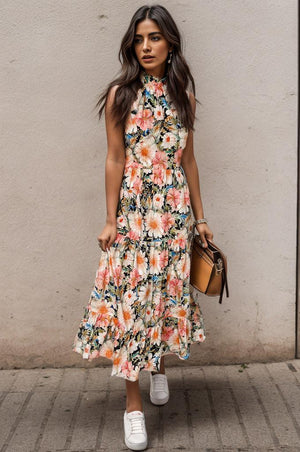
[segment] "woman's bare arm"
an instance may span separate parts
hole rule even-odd
[[[189,188],[190,194],[191,204],[193,211],[194,216],[196,220],[204,217],[203,203],[202,202],[200,188],[199,175],[197,163],[194,155],[193,138],[193,131],[189,130],[186,146],[182,154],[181,165],[185,172]],[[201,237],[202,242],[204,242],[204,246],[208,246],[207,245],[205,238],[206,235],[212,241],[213,235],[207,224],[198,224],[196,227]],[[189,97],[191,104],[194,115],[195,114],[196,106],[196,102],[193,93],[189,93]]]
[[[117,85],[116,85],[110,90],[105,108],[106,136],[107,134],[107,153],[105,165],[105,182],[106,196],[107,222],[114,224],[116,223],[117,206],[119,199],[121,183],[124,170],[125,160],[124,134],[123,129],[119,124],[116,128],[115,126],[115,122],[112,116],[111,111]]]
[[[105,117],[107,141],[107,154],[105,164],[105,179],[106,201],[106,223],[101,233],[97,238],[100,246],[103,251],[107,251],[117,236],[117,209],[120,196],[121,183],[124,171],[125,161],[124,130],[120,125],[116,126],[111,111],[114,100],[115,93],[118,86],[116,85],[110,89],[105,107]]]
[[[181,166],[182,166],[186,175],[189,187],[190,193],[191,203],[195,219],[199,219],[204,217],[204,213],[200,190],[200,186],[198,169],[196,160],[194,155],[193,140],[193,131],[189,130],[188,136],[185,149],[182,154]],[[195,115],[196,103],[194,95],[191,93],[189,94],[190,100],[192,106],[193,112]]]

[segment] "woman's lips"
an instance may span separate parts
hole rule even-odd
[[[143,59],[144,61],[151,60],[155,57],[143,57]]]

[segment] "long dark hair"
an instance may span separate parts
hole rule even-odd
[[[167,41],[173,45],[171,63],[166,65],[167,79],[167,89],[170,100],[174,105],[176,109],[180,120],[183,126],[189,130],[193,130],[194,116],[192,110],[186,91],[190,80],[193,94],[195,95],[195,86],[194,79],[191,73],[188,65],[182,53],[181,36],[176,24],[167,9],[160,5],[144,5],[136,11],[122,40],[120,49],[118,54],[118,58],[122,66],[120,75],[108,85],[108,86],[101,94],[96,106],[99,109],[98,114],[100,120],[104,109],[110,89],[115,85],[119,85],[115,93],[114,103],[112,106],[112,114],[117,124],[121,124],[125,127],[126,120],[132,104],[136,98],[138,89],[142,87],[142,82],[139,75],[143,68],[139,63],[136,56],[134,46],[134,37],[137,25],[141,21],[148,19],[154,20]],[[196,102],[200,103],[197,99]]]

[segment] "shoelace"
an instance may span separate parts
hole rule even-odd
[[[143,423],[143,419],[142,416],[137,416],[139,417],[129,418],[131,430],[132,433],[144,433]]]
[[[166,385],[164,376],[158,374],[153,378],[152,379],[153,383],[154,391],[161,390],[166,390]]]

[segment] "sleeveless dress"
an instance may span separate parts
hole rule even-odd
[[[202,312],[196,298],[199,294],[189,283],[192,228],[193,222],[188,184],[184,171],[180,164],[187,138],[188,131],[180,124],[177,113],[168,96],[167,89],[167,74],[160,79],[142,70],[140,76],[143,86],[138,91],[137,98],[132,105],[130,114],[125,127],[125,141],[126,157],[117,212],[117,237],[108,251],[102,251],[93,289],[71,349],[90,361],[101,356],[112,360],[112,375],[118,376],[133,381],[138,380],[140,370],[156,371],[160,370],[160,360],[163,355],[174,354],[184,361],[190,354],[190,344],[205,341],[205,330]]]

